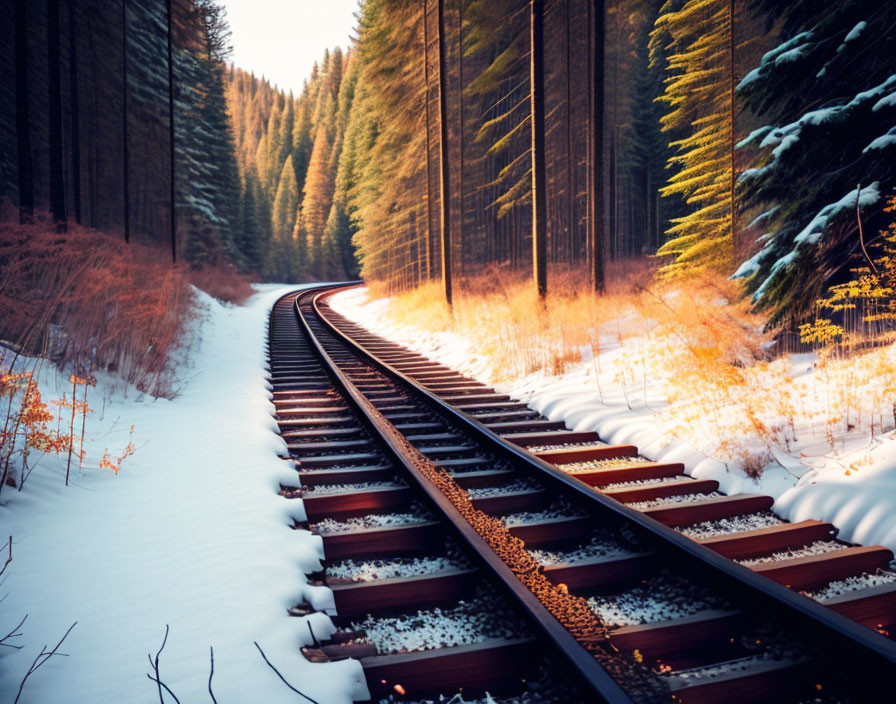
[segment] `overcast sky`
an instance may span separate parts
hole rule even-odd
[[[358,8],[358,0],[223,0],[232,32],[233,60],[236,66],[266,77],[285,91],[300,93],[304,79],[308,77],[315,61],[320,61],[325,48],[347,47],[355,26],[354,14]]]

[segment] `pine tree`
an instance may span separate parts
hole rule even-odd
[[[277,190],[273,205],[271,220],[271,241],[272,245],[268,265],[269,275],[284,281],[293,268],[292,256],[293,234],[299,202],[299,194],[291,157],[290,155],[284,163],[281,173]]]
[[[679,275],[710,268],[729,272],[733,261],[733,234],[735,210],[733,134],[734,127],[733,60],[734,0],[667,0],[652,32],[650,43],[653,59],[657,60],[664,48],[670,52],[666,58],[669,76],[662,99],[670,108],[662,119],[663,131],[684,130],[686,135],[671,144],[679,152],[668,161],[674,172],[661,192],[665,196],[681,195],[692,209],[687,215],[673,219],[667,234],[670,238],[657,253],[676,257],[663,270],[666,275]]]
[[[306,245],[308,266],[311,271],[326,270],[327,262],[324,256],[323,240],[333,195],[333,176],[330,165],[330,153],[331,147],[325,125],[321,124],[317,130],[304,188],[301,211],[301,227],[306,236]]]
[[[848,276],[848,269],[860,258],[859,215],[867,233],[884,229],[883,201],[896,185],[896,80],[892,58],[896,53],[896,4],[857,0],[834,4],[799,3],[792,5],[759,0],[755,8],[767,16],[769,24],[779,22],[782,27],[781,44],[764,56],[759,65],[739,82],[738,93],[765,124],[741,143],[741,147],[761,150],[760,165],[741,174],[745,205],[759,213],[753,224],[763,244],[761,251],[740,267],[736,275],[745,277],[759,309],[770,311],[772,323],[805,319],[833,276],[833,282]]]

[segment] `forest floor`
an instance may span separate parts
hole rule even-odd
[[[437,285],[390,297],[374,286],[341,293],[330,300],[335,310],[379,334],[502,390],[553,420],[563,420],[570,429],[597,431],[607,443],[636,445],[649,460],[682,462],[691,476],[718,480],[723,493],[765,493],[776,498],[774,510],[787,520],[821,519],[835,524],[844,540],[896,548],[896,435],[893,404],[896,391],[896,344],[848,355],[830,350],[774,355],[776,345],[762,329],[762,319],[751,314],[730,281],[689,282],[687,287],[653,284],[645,271],[630,275],[600,300],[557,283],[543,308],[528,281],[502,285],[494,275],[477,282],[473,293],[456,295],[453,313],[447,311]]]
[[[357,661],[312,665],[299,656],[299,646],[311,641],[307,619],[287,616],[287,609],[305,599],[324,609],[330,591],[308,585],[304,573],[320,569],[321,539],[290,528],[293,518],[304,519],[301,503],[278,496],[279,482],[296,479],[277,454],[286,450],[274,424],[266,379],[265,339],[270,307],[288,289],[266,285],[243,306],[224,305],[199,292],[187,363],[178,370],[179,393],[173,400],[153,399],[109,374],[97,374],[98,386],[89,389],[85,468],[72,470],[71,486],[64,486],[66,457],[45,456],[20,491],[5,486],[0,499],[3,543],[12,534],[12,560],[1,580],[0,638],[27,614],[20,636],[9,640],[23,649],[0,648],[0,700],[11,702],[42,644],[52,648],[71,624],[78,622],[59,650],[68,657],[53,657],[26,681],[20,702],[147,702],[159,700],[146,654],[156,655],[169,625],[170,632],[159,660],[162,681],[184,702],[209,701],[210,647],[214,648],[213,688],[220,701],[294,702],[296,697],[264,662],[252,642],[256,640],[290,683],[320,702],[346,703],[366,691]],[[36,377],[47,402],[69,390],[69,375],[45,362]],[[136,452],[122,462],[119,474],[97,468],[106,448],[113,457],[129,442],[131,424]],[[318,637],[329,635],[333,626],[323,613],[308,617]]]

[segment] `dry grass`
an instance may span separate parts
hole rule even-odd
[[[788,356],[773,357],[772,333],[762,331],[766,320],[752,313],[738,283],[717,276],[657,283],[649,260],[618,261],[610,273],[607,293],[599,298],[585,289],[583,271],[551,272],[550,295],[541,303],[530,280],[496,268],[460,285],[452,312],[445,305],[438,282],[390,298],[388,316],[393,322],[433,332],[452,331],[474,342],[477,355],[489,362],[484,377],[492,383],[515,380],[535,371],[558,375],[587,357],[595,360],[583,383],[590,384],[601,399],[612,398],[633,407],[648,407],[660,429],[705,453],[742,469],[751,477],[758,477],[776,449],[791,452],[810,446],[820,454],[842,452],[849,437],[876,437],[896,426],[896,345],[855,346],[856,353],[832,345],[818,348],[815,360],[800,363],[814,365],[815,374],[794,379]],[[384,295],[384,286],[371,285],[372,297]],[[860,468],[855,463],[843,462],[846,475]],[[656,401],[658,392],[665,400],[653,406],[649,396]]]
[[[478,352],[495,360],[491,373],[493,381],[506,381],[541,369],[553,374],[563,373],[570,363],[581,362],[583,349],[598,352],[610,340],[620,343],[635,338],[672,336],[689,348],[718,347],[721,361],[748,364],[762,355],[760,345],[767,337],[761,333],[762,320],[751,314],[741,299],[739,284],[719,277],[707,277],[688,282],[687,288],[676,288],[677,284],[653,282],[654,266],[651,260],[638,259],[615,262],[608,276],[607,292],[599,297],[588,290],[584,270],[566,269],[551,272],[549,295],[542,304],[528,278],[495,267],[474,279],[462,281],[451,312],[444,302],[438,282],[408,292],[391,296],[388,316],[397,322],[435,332],[449,330],[475,338]],[[372,297],[385,296],[385,287],[374,283],[370,285]]]
[[[254,292],[251,286],[252,278],[239,272],[230,264],[224,264],[214,267],[207,267],[200,269],[188,269],[186,274],[189,282],[197,288],[219,300],[236,305],[242,305]]]

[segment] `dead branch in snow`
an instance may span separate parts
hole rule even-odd
[[[212,680],[214,672],[214,654],[213,647],[210,646],[210,673],[208,683],[208,690],[211,697],[213,703],[217,704],[217,701],[212,690]]]
[[[273,664],[269,661],[261,647],[258,643],[254,641],[255,646],[259,651],[266,664],[274,671],[287,687],[301,696],[313,704],[319,704],[317,701],[309,697],[291,685]]]
[[[169,633],[169,625],[166,623],[166,631],[161,645],[154,659],[151,654],[147,654],[150,664],[153,669],[155,676],[147,672],[147,678],[156,683],[158,687],[158,692],[161,704],[165,704],[164,697],[162,690],[164,689],[178,704],[180,704],[180,701],[167,685],[161,681],[159,670],[159,658],[166,644]]]
[[[17,704],[21,696],[23,689],[28,678],[52,657],[56,655],[67,657],[67,654],[58,652],[58,649],[76,625],[78,625],[76,620],[68,629],[51,651],[46,651],[47,645],[43,646],[40,653],[35,658],[22,680],[13,704]]]
[[[16,626],[8,633],[0,639],[0,646],[8,647],[19,650],[25,647],[23,645],[17,645],[5,642],[9,639],[22,636],[22,633],[18,631],[22,626],[29,615],[27,613],[17,626]]]

